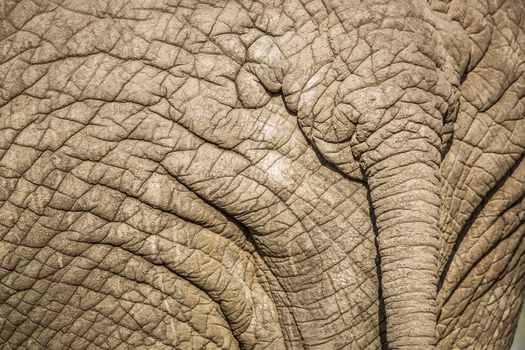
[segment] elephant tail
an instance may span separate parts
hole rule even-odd
[[[436,307],[439,240],[440,231],[438,226],[440,202],[440,150],[441,138],[428,121],[433,118],[428,115],[407,115],[399,117],[408,110],[401,109],[391,121],[371,132],[359,130],[367,125],[366,120],[357,127],[353,152],[360,163],[366,178],[377,232],[376,241],[380,262],[380,278],[386,318],[387,338],[391,349],[434,349],[436,341]]]

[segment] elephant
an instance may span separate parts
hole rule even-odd
[[[0,342],[5,349],[510,349],[525,291],[525,4],[519,0],[345,0],[52,0],[4,0],[0,1],[0,293]]]

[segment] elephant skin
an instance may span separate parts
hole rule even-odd
[[[0,345],[4,349],[510,349],[525,289],[525,4],[517,0],[485,2],[478,0],[326,1],[68,0],[2,0],[0,4],[0,179]]]

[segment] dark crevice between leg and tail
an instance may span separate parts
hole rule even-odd
[[[375,258],[376,272],[378,280],[378,310],[379,332],[381,350],[389,350],[387,335],[387,323],[385,305],[382,287],[381,255],[377,253]],[[379,252],[379,244],[377,238],[378,231],[376,223],[376,218],[373,209],[371,205],[370,191],[366,183],[367,191],[367,197],[369,205],[369,210],[370,216],[372,223],[372,227],[374,234],[374,241],[376,252]]]

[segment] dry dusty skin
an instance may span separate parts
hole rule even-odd
[[[525,6],[522,0],[404,0],[400,1],[286,0],[281,1],[109,0],[0,0],[0,349],[509,349],[525,288]]]

